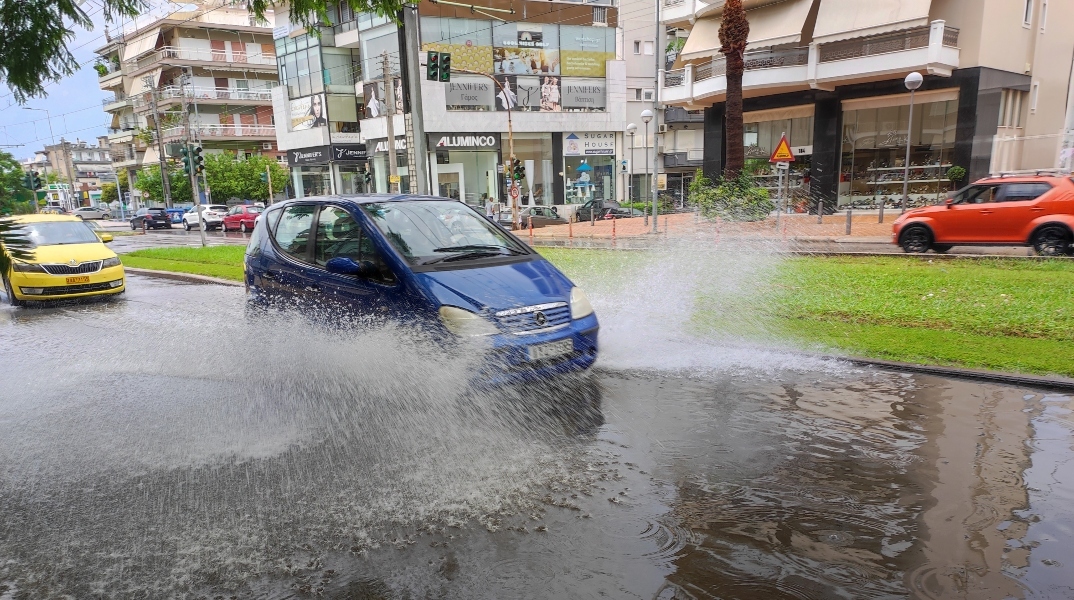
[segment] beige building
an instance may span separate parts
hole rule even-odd
[[[277,85],[277,65],[270,23],[255,23],[247,10],[216,1],[195,3],[196,11],[173,12],[180,5],[169,5],[172,11],[144,15],[124,27],[121,34],[109,33],[107,44],[96,50],[100,88],[112,94],[102,101],[104,110],[112,115],[109,137],[116,167],[133,171],[160,160],[157,145],[139,132],[154,128],[154,92],[162,140],[168,145],[189,139],[202,145],[206,153],[230,151],[241,155],[262,154],[277,156],[270,90]],[[185,100],[189,114],[189,128],[182,112]]]
[[[1062,167],[1074,46],[1074,2],[1049,0],[743,0],[751,26],[743,80],[746,157],[761,178],[775,178],[768,169],[768,157],[784,133],[798,156],[790,177],[805,205],[823,198],[828,206],[873,208],[901,201],[907,144],[911,147],[909,195],[914,203],[933,201],[950,189],[993,172]],[[725,65],[718,37],[723,1],[662,0],[662,19],[671,34],[687,38],[673,64],[660,76],[661,101],[666,105],[704,112],[704,170],[718,175],[724,160]],[[925,76],[921,88],[915,93],[912,124],[910,120],[910,96],[902,80],[913,71]],[[946,173],[952,165],[967,169],[968,177],[952,182]]]

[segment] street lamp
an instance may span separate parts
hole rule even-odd
[[[635,156],[634,151],[636,147],[635,134],[636,136],[637,125],[633,123],[629,123],[626,128],[631,140],[631,154],[628,187],[628,205],[633,203],[632,187],[633,183],[633,173]]]
[[[648,125],[653,118],[654,115],[652,110],[646,109],[641,112],[641,116],[645,126],[645,143],[648,144]],[[649,180],[649,166],[648,153],[646,159],[646,179]],[[653,209],[654,228],[656,224],[656,205],[654,199]],[[645,226],[648,227],[648,211],[645,214]],[[650,180],[650,189],[655,190],[654,184]],[[654,165],[654,177],[655,175],[655,163]],[[655,158],[655,147],[654,149],[654,160]]]
[[[910,102],[907,135],[907,143],[904,167],[904,173],[902,203],[902,208],[901,212],[906,213],[908,202],[908,189],[912,131],[913,107],[914,92],[923,84],[923,77],[920,73],[915,71],[907,75],[904,81],[904,85],[910,92]]]

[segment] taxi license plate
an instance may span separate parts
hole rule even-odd
[[[573,339],[567,339],[528,347],[529,360],[534,361],[556,357],[567,354],[573,351]]]
[[[77,276],[75,277],[67,277],[65,282],[69,285],[74,284],[80,284],[89,283],[91,277],[87,276]]]

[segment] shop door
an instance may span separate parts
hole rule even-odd
[[[442,165],[436,165],[437,169],[437,194],[442,197],[456,199],[461,201],[464,200],[464,189],[465,191],[463,168],[463,164],[446,164]]]

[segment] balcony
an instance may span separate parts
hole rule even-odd
[[[99,74],[99,87],[103,90],[108,90],[121,84],[123,74],[122,70],[119,66],[111,64],[105,64],[107,72],[103,74]]]
[[[102,99],[102,106],[104,111],[107,112],[118,110],[127,106],[131,105],[131,98],[120,92],[117,92],[112,96]]]
[[[958,30],[945,25],[944,21],[939,20],[926,27],[823,44],[812,44],[807,48],[746,52],[743,91],[813,89],[834,90],[836,86],[877,80],[886,77],[897,77],[916,70],[933,75],[949,76],[959,65]],[[661,100],[665,103],[684,106],[704,106],[721,101],[726,91],[726,63],[721,55],[703,63],[688,64],[685,68],[660,72]]]
[[[131,75],[162,65],[193,66],[204,66],[223,70],[277,72],[276,56],[265,54],[250,54],[243,52],[234,52],[223,49],[197,49],[172,46],[166,46],[139,58],[126,61],[123,65]]]
[[[675,106],[670,106],[665,108],[664,115],[664,122],[668,124],[704,123],[704,114],[702,110],[687,110],[681,107]]]
[[[691,19],[695,18],[697,12],[709,6],[712,2],[707,3],[700,0],[658,0],[662,3],[660,17],[662,22],[668,25],[685,24],[689,23]]]
[[[703,149],[690,149],[683,151],[678,151],[674,150],[663,154],[664,166],[667,168],[701,168],[703,161]]]
[[[190,126],[190,137],[199,139],[203,142],[210,142],[214,140],[228,141],[251,140],[262,140],[275,141],[275,125],[259,124],[204,124]],[[161,133],[164,141],[175,141],[183,139],[187,136],[187,128],[183,126],[164,128]]]
[[[743,76],[743,88],[753,90],[794,86],[804,87],[809,56],[809,48],[796,48],[787,50],[763,50],[745,53],[745,72]],[[684,69],[671,70],[663,74],[661,101],[672,104],[690,104],[696,100],[706,100],[726,93],[726,60],[722,57],[716,57],[707,62],[687,65]]]
[[[191,86],[169,86],[161,89],[158,99],[158,108],[168,105],[181,102],[185,96],[187,102],[196,102],[200,104],[259,105],[271,105],[271,88],[276,86],[276,82],[271,82],[271,87],[255,89]],[[135,110],[143,111],[151,109],[151,102],[147,96],[139,96],[133,103]]]

